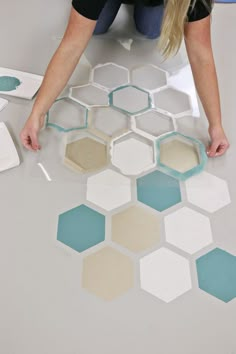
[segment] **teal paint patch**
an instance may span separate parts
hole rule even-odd
[[[92,247],[105,240],[105,216],[91,209],[84,205],[82,205],[64,213],[59,216],[58,229],[57,240],[63,243],[73,249],[79,252],[82,252]]]
[[[142,177],[137,180],[137,190],[138,200],[143,203],[161,212],[181,202],[181,197],[180,186],[179,181],[159,171],[155,171]]]
[[[184,181],[191,177],[200,173],[204,170],[208,160],[207,154],[206,153],[204,144],[200,141],[191,137],[183,135],[183,134],[176,132],[172,132],[168,134],[167,134],[163,137],[158,139],[156,143],[157,155],[157,165],[160,169],[162,171],[170,176],[171,176],[181,181]],[[161,162],[161,156],[160,152],[161,148],[161,144],[170,139],[172,136],[173,138],[178,137],[188,140],[194,144],[197,148],[199,153],[199,157],[200,163],[195,167],[183,173],[177,171]]]
[[[21,84],[20,80],[18,78],[9,76],[0,76],[0,91],[4,91],[7,92],[16,90],[18,86],[22,85]]]
[[[212,251],[201,257],[196,261],[198,277],[199,287],[201,289],[219,299],[227,303],[236,297],[236,257],[229,253],[218,248],[217,248]]]

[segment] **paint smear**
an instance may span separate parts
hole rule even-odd
[[[21,83],[19,79],[15,77],[7,76],[0,76],[0,91],[11,91],[16,90],[17,87],[20,86]]]

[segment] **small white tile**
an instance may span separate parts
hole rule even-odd
[[[191,277],[189,261],[183,257],[165,248],[162,248],[141,259],[140,264],[141,288],[162,300],[168,303],[172,301],[192,288],[192,284]]]
[[[184,207],[169,215],[165,217],[165,222],[166,240],[170,243],[179,248],[191,254],[193,254],[208,245],[212,242],[212,236],[211,227],[210,223],[209,218],[189,208]]]
[[[21,163],[20,162],[18,154],[12,139],[8,130],[5,124],[1,122],[0,123],[0,172],[17,166]]]
[[[8,102],[6,99],[0,98],[0,111],[1,111],[7,106]]]

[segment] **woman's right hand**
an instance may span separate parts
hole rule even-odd
[[[42,128],[44,124],[44,117],[41,118],[30,116],[27,121],[22,131],[21,130],[20,138],[22,143],[25,148],[31,151],[37,151],[41,149],[38,138],[39,133]]]

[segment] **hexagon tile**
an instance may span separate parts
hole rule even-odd
[[[150,110],[136,117],[135,118],[135,126],[134,130],[136,130],[141,133],[145,132],[146,133],[152,137],[156,138],[157,137],[163,134],[170,132],[174,130],[174,127],[172,119],[168,116],[162,114],[154,110]]]
[[[108,211],[119,207],[131,201],[131,183],[130,179],[112,170],[108,169],[104,171],[94,175],[88,178],[87,187],[87,200],[95,204]]]
[[[180,186],[179,181],[157,170],[153,172],[137,179],[137,192],[138,200],[143,203],[161,212],[181,202],[181,197]]]
[[[159,168],[164,172],[172,176],[181,180],[186,180],[186,179],[203,171],[206,165],[207,161],[207,156],[205,150],[205,146],[199,141],[190,137],[188,137],[176,132],[172,132],[157,140],[157,163]]]
[[[117,243],[125,247],[133,252],[140,252],[145,250],[153,246],[158,244],[160,240],[160,221],[159,217],[145,208],[137,205],[129,208],[119,213],[112,216],[112,240]]]
[[[110,140],[128,131],[129,127],[129,117],[126,115],[110,107],[101,107],[99,108],[93,108],[89,111],[88,118],[88,123],[89,131],[93,132],[96,135],[106,140]]]
[[[105,216],[91,209],[84,205],[82,205],[64,213],[59,216],[58,229],[57,240],[76,251],[81,252],[105,240]]]
[[[135,86],[129,85],[125,86],[123,86],[118,88],[110,93],[109,96],[110,105],[119,110],[127,114],[133,115],[141,113],[151,108],[151,99],[149,93]]]
[[[209,218],[201,214],[186,207],[180,209],[165,217],[164,222],[165,220],[166,241],[181,249],[190,254],[194,254],[196,252],[212,243],[213,240]]]
[[[80,104],[68,98],[60,98],[54,102],[52,107],[47,114],[46,122],[46,126],[52,127],[62,132],[67,132],[75,130],[84,129],[87,127],[87,118],[88,112],[86,108]]]
[[[146,66],[141,66],[133,69],[132,72],[131,76],[131,80],[133,84],[148,90],[152,90],[160,88],[167,85],[167,72],[164,71],[153,65],[144,65]]]
[[[231,202],[227,182],[207,172],[202,172],[202,173],[189,179],[185,182],[186,186],[187,196],[189,202],[211,213],[216,211],[222,208],[227,205]]]
[[[198,276],[199,286],[202,290],[227,303],[236,297],[236,257],[229,253],[218,248],[217,248],[212,251],[201,257],[196,261]]]
[[[191,114],[192,109],[191,104],[190,98],[187,94],[170,87],[167,88],[162,90],[154,94],[154,100],[156,109],[163,113],[171,114],[176,117]]]
[[[84,259],[82,279],[82,286],[95,295],[107,301],[110,301],[125,293],[134,286],[134,267],[130,259],[116,250],[110,247],[105,247],[97,252],[88,256]]]
[[[108,98],[108,92],[91,84],[87,84],[87,85],[72,87],[70,89],[69,97],[73,100],[88,107],[104,106],[109,105]]]
[[[92,81],[97,84],[101,86],[109,89],[113,89],[120,86],[127,84],[128,84],[129,80],[129,70],[126,68],[118,65],[114,63],[107,63],[105,64],[99,65],[94,68],[92,74]]]
[[[113,141],[111,151],[112,161],[113,165],[120,169],[121,172],[126,175],[137,175],[151,168],[155,167],[155,163],[154,148],[152,142],[146,139],[135,134],[131,133],[124,136]]]
[[[192,285],[189,261],[183,257],[165,248],[162,248],[146,256],[140,260],[140,268],[141,284],[141,288],[167,303],[171,302],[191,289]]]
[[[98,170],[104,167],[108,164],[108,156],[107,147],[105,143],[96,140],[89,136],[87,137],[78,137],[78,139],[72,142],[67,144],[65,153],[64,162],[65,165],[75,170],[82,172],[89,172]]]

